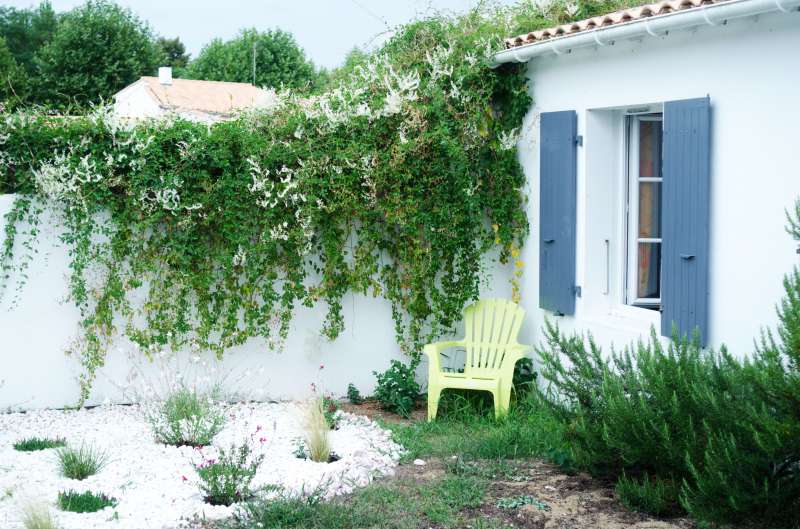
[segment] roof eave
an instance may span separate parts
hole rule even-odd
[[[553,54],[560,55],[578,48],[609,45],[617,41],[649,36],[662,37],[672,30],[683,29],[706,25],[716,26],[730,19],[747,17],[775,11],[787,12],[797,10],[800,5],[800,0],[732,0],[722,3],[705,5],[689,9],[649,17],[579,32],[528,44],[512,47],[494,54],[493,68],[505,63],[526,62],[536,57]]]

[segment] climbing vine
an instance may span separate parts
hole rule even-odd
[[[37,222],[44,207],[58,213],[70,255],[69,297],[81,310],[81,336],[71,348],[86,368],[81,380],[84,399],[112,341],[122,332],[148,356],[167,350],[210,350],[217,354],[257,336],[273,348],[279,347],[297,307],[322,304],[328,311],[321,333],[333,340],[343,330],[342,297],[350,291],[386,298],[391,304],[399,346],[416,362],[421,344],[454,325],[466,304],[477,297],[488,251],[499,246],[500,261],[517,260],[529,226],[524,211],[523,178],[515,147],[523,117],[530,104],[523,66],[490,67],[493,48],[508,30],[478,12],[457,19],[437,18],[408,25],[333,90],[310,99],[279,91],[276,106],[208,126],[171,116],[132,123],[116,118],[107,106],[78,117],[57,117],[33,109],[3,114],[0,124],[0,189],[18,194],[6,223],[0,266],[3,284],[27,265],[24,256],[14,257],[15,248],[32,244],[38,235]]]

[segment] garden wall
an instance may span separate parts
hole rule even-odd
[[[325,391],[342,396],[348,383],[353,382],[364,394],[370,394],[374,385],[373,370],[384,370],[393,358],[403,358],[395,339],[395,332],[389,303],[382,299],[349,294],[344,303],[345,330],[337,340],[330,342],[319,335],[325,313],[325,306],[310,309],[298,307],[291,330],[282,352],[269,350],[263,341],[252,340],[244,346],[232,349],[222,362],[203,369],[186,358],[167,367],[186,373],[202,372],[212,379],[225,378],[224,388],[258,400],[300,398],[308,395],[312,382]],[[47,212],[41,221],[42,233],[29,269],[27,283],[18,290],[13,279],[0,301],[0,408],[30,409],[74,405],[79,397],[78,376],[80,372],[78,361],[66,355],[65,350],[77,334],[79,315],[73,304],[65,298],[68,292],[66,278],[69,271],[67,249],[58,239],[58,220]],[[130,401],[131,393],[120,390],[132,374],[143,370],[145,378],[158,382],[164,363],[148,364],[138,352],[129,357],[135,351],[125,339],[109,352],[107,365],[101,369],[88,405],[107,401],[118,402]],[[510,297],[509,271],[495,265],[492,280],[487,282],[483,295]],[[0,234],[3,228],[3,217],[11,208],[14,195],[0,195]],[[17,251],[14,256],[25,256],[25,251]]]

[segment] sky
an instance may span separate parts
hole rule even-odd
[[[169,38],[180,37],[194,58],[203,46],[214,37],[231,38],[243,27],[255,27],[260,30],[278,28],[291,32],[316,65],[331,68],[341,64],[347,52],[356,46],[367,49],[386,38],[387,32],[401,24],[423,15],[441,11],[450,12],[467,10],[479,0],[117,0],[118,4],[128,7],[141,18],[149,22],[156,33]],[[79,4],[84,0],[51,0],[55,11],[65,11]],[[22,8],[37,4],[38,0],[0,0],[2,4]],[[499,0],[505,4],[513,4],[516,0]]]

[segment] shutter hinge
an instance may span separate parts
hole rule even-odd
[[[575,296],[580,298],[582,295],[582,291],[581,286],[576,286],[578,285],[574,286],[574,292]]]
[[[579,146],[583,146],[583,136],[581,135],[577,135],[575,138],[575,144]]]

